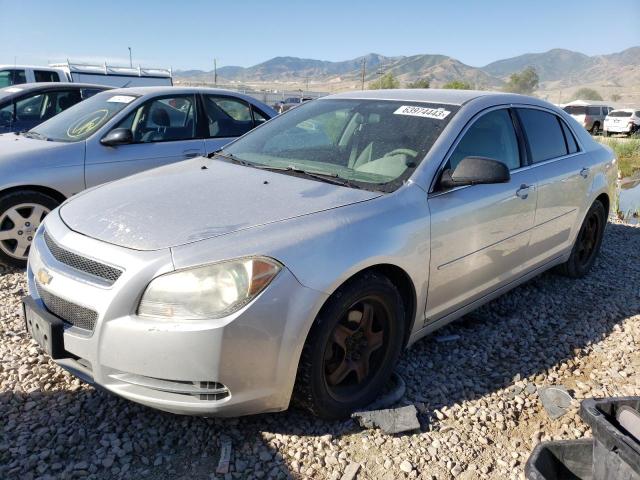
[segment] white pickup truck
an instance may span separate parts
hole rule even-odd
[[[0,88],[17,84],[41,82],[64,82],[87,83],[116,87],[151,86],[172,86],[172,71],[168,69],[135,68],[112,66],[105,64],[99,65],[76,64],[67,62],[59,64],[52,64],[47,67],[18,65],[0,65]]]

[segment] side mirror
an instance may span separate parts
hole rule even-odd
[[[453,188],[459,186],[482,184],[507,183],[510,179],[510,173],[508,167],[503,163],[493,159],[482,157],[464,157],[454,170],[448,169],[443,172],[440,182],[440,185],[445,188]]]
[[[115,146],[129,144],[134,142],[132,131],[130,129],[120,128],[116,128],[107,133],[100,141],[101,144],[107,146]]]

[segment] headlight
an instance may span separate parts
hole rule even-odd
[[[209,265],[159,276],[149,284],[138,307],[138,316],[179,320],[198,320],[224,317],[240,309],[258,295],[273,279],[281,269],[281,265],[272,259],[262,258],[245,258]]]

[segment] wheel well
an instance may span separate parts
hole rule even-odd
[[[8,188],[4,190],[0,191],[0,196],[12,193],[26,191],[35,191],[49,196],[53,198],[60,203],[64,202],[66,199],[65,195],[51,188],[46,187],[37,185],[22,185]]]
[[[409,275],[401,268],[395,265],[389,264],[380,264],[371,266],[356,273],[344,281],[340,286],[355,278],[368,272],[375,272],[385,276],[390,280],[399,291],[402,298],[406,314],[405,318],[406,326],[405,330],[404,347],[406,345],[414,325],[416,310],[417,299],[414,285]]]
[[[605,209],[607,216],[609,215],[610,211],[609,212],[610,205],[610,201],[608,195],[604,193],[602,193],[595,199],[598,200],[602,203],[605,208]]]

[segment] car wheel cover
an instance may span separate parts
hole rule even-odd
[[[349,401],[353,399],[369,385],[376,376],[385,360],[389,345],[389,330],[391,315],[386,304],[376,297],[371,296],[359,300],[346,310],[329,336],[325,349],[323,361],[324,380],[327,390],[332,397],[339,401]]]
[[[583,267],[588,265],[591,261],[596,249],[600,232],[600,218],[596,212],[592,210],[585,220],[582,226],[579,234],[576,254],[578,262]]]
[[[50,210],[45,206],[35,203],[23,203],[9,208],[0,215],[0,251],[12,258],[23,260],[27,259],[31,242],[39,225]]]

